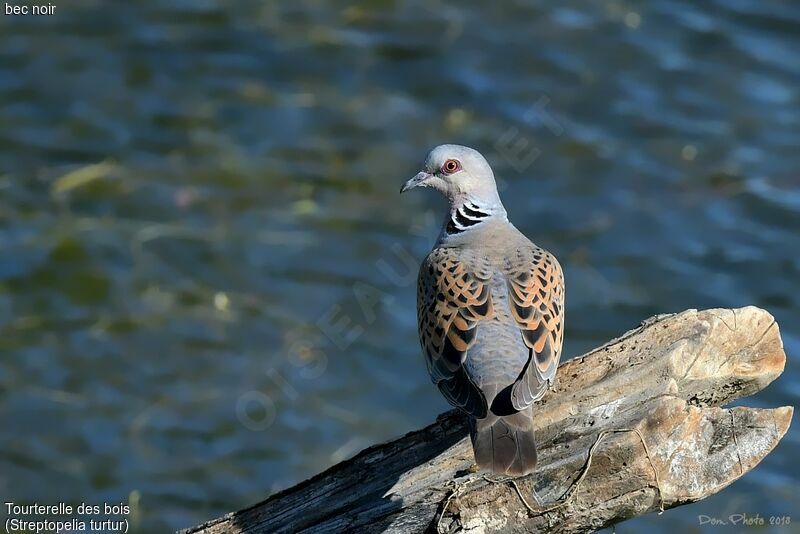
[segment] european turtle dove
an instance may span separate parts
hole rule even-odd
[[[561,267],[553,255],[534,244],[510,223],[498,194],[492,169],[482,155],[471,148],[455,145],[441,145],[432,150],[426,159],[423,170],[403,185],[401,193],[416,187],[430,187],[442,193],[449,202],[449,210],[436,244],[419,268],[417,300],[419,336],[431,378],[449,402],[469,414],[473,449],[478,466],[499,474],[524,475],[534,471],[537,457],[533,429],[533,403],[542,397],[554,379],[561,352],[564,328],[564,283]]]

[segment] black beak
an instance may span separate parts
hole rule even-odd
[[[422,171],[406,182],[402,185],[400,192],[401,194],[422,184],[428,180],[432,175],[429,173]]]

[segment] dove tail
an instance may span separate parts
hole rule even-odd
[[[491,413],[485,418],[471,421],[471,436],[476,462],[481,469],[488,469],[494,473],[517,476],[530,474],[535,468],[537,461],[537,453],[534,439],[532,406],[511,415],[497,416]]]

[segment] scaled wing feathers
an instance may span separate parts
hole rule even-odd
[[[491,271],[466,265],[452,249],[439,248],[432,251],[421,266],[418,281],[418,318],[420,338],[428,369],[432,379],[450,403],[463,409],[475,417],[481,418],[487,415],[487,403],[485,397],[462,366],[468,349],[474,344],[479,321],[491,317],[494,313],[489,282]]]
[[[520,327],[525,345],[531,350],[530,357],[518,380],[512,388],[511,401],[515,410],[522,410],[540,398],[554,378],[560,357],[563,339],[564,291],[563,275],[559,264],[553,255],[537,247],[528,251],[517,250],[516,258],[507,263],[507,282],[511,314]]]

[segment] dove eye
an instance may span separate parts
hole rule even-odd
[[[461,165],[458,160],[453,159],[449,159],[442,165],[441,169],[444,174],[453,174],[461,169]]]

